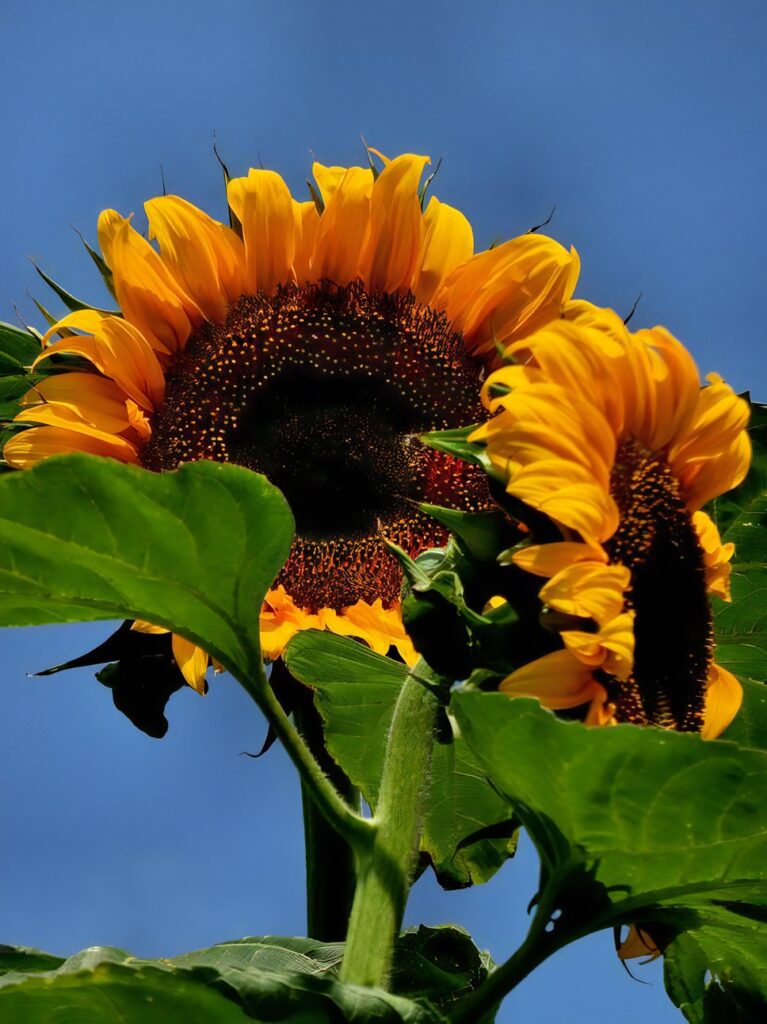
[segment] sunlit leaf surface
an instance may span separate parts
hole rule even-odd
[[[200,645],[242,679],[259,671],[259,612],[265,594],[287,556],[292,538],[293,520],[283,496],[262,477],[238,466],[207,462],[190,463],[173,473],[158,474],[93,456],[71,455],[48,460],[28,471],[5,475],[0,481],[0,624],[13,626],[101,619],[141,618],[174,630]]]
[[[458,693],[453,703],[464,737],[494,783],[515,808],[534,841],[541,857],[543,893],[561,915],[552,922],[546,940],[556,945],[559,935],[577,936],[606,927],[634,923],[647,929],[667,952],[670,994],[692,1021],[721,1019],[700,1015],[698,1007],[715,1003],[729,1009],[733,1020],[743,1004],[767,1009],[767,961],[755,950],[767,948],[767,894],[763,880],[767,843],[767,753],[724,742],[705,742],[696,736],[627,725],[601,729],[561,721],[534,702],[494,694]]]

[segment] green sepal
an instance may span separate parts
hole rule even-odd
[[[35,270],[43,280],[57,295],[70,312],[75,312],[85,310],[92,311],[110,316],[121,317],[122,313],[118,310],[109,310],[100,308],[84,302],[73,296],[57,283],[39,267],[33,263]]]
[[[441,507],[426,503],[419,503],[419,509],[436,520],[450,531],[467,557],[479,562],[496,562],[501,551],[513,543],[517,543],[522,535],[505,514],[497,509],[478,512],[473,512]]]
[[[88,254],[98,270],[101,276],[105,286],[113,298],[117,299],[113,274],[111,270],[103,258],[88,242],[81,232],[74,228],[79,237]]]
[[[461,428],[432,431],[419,435],[419,440],[430,448],[453,456],[463,460],[480,466],[489,472],[490,468],[489,461],[484,453],[484,445],[468,440],[470,435],[477,429],[477,425],[471,425]]]

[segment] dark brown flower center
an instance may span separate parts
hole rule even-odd
[[[631,582],[626,605],[635,611],[635,653],[633,674],[627,683],[608,682],[608,691],[616,706],[616,719],[695,732],[701,728],[706,685],[713,651],[711,611],[706,591],[703,553],[689,513],[680,495],[679,484],[664,459],[632,438],[620,445],[611,479],[611,491],[620,511],[620,526],[607,545],[611,560],[631,569]]]
[[[399,595],[402,574],[381,540],[381,533],[413,554],[446,540],[443,530],[413,506],[416,500],[462,508],[479,508],[488,502],[484,475],[475,467],[424,447],[416,438],[421,431],[461,426],[483,417],[478,395],[482,372],[444,316],[418,304],[412,296],[370,295],[356,284],[345,288],[285,287],[275,297],[247,296],[235,303],[223,325],[206,325],[192,336],[167,373],[166,395],[141,458],[145,467],[161,471],[198,458],[232,462],[265,474],[285,494],[295,516],[298,536],[280,580],[299,606],[314,610],[321,607],[343,608],[359,600],[393,602]]]

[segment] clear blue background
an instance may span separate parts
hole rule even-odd
[[[766,398],[764,352],[767,6],[762,0],[617,3],[612,0],[482,0],[460,3],[133,0],[132,4],[3,0],[0,10],[3,157],[0,163],[0,319],[13,319],[12,302],[39,324],[27,292],[44,293],[26,257],[31,256],[78,295],[102,302],[95,275],[69,224],[94,237],[97,212],[108,205],[127,213],[161,190],[160,164],[169,187],[222,216],[221,176],[210,151],[214,130],[223,156],[237,174],[261,159],[300,191],[313,154],[326,163],[360,162],[359,133],[390,155],[407,150],[445,157],[435,192],[470,216],[479,246],[529,229],[558,204],[550,232],[582,253],[581,295],[624,312],[644,293],[633,324],[665,323],[692,348],[704,373],[717,368],[736,386]],[[104,625],[6,631],[0,698],[0,795],[5,832],[0,849],[0,941],[32,944],[63,954],[96,943],[124,946],[139,955],[167,955],[245,934],[303,931],[303,860],[297,782],[279,749],[259,762],[237,756],[260,745],[265,727],[232,680],[217,680],[205,700],[186,690],[171,701],[171,731],[163,742],[148,739],[112,709],[110,696],[86,671],[37,681],[24,675],[94,646],[108,629]],[[637,971],[650,985],[632,982],[613,955],[611,935],[604,933],[560,953],[508,998],[499,1020],[529,1023],[680,1020],[664,995],[658,964]],[[427,877],[417,884],[408,909],[408,922],[460,922],[499,960],[509,954],[523,937],[525,905],[535,889],[535,856],[527,844],[490,886],[446,895]]]

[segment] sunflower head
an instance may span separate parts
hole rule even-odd
[[[381,164],[353,167],[314,165],[312,198],[297,201],[277,172],[254,169],[228,182],[228,222],[216,220],[179,196],[166,195],[146,201],[147,237],[117,211],[105,210],[97,221],[102,264],[120,309],[114,314],[90,308],[77,309],[49,329],[34,369],[51,372],[25,396],[3,456],[11,466],[22,469],[58,452],[85,451],[164,472],[196,458],[233,462],[264,473],[285,493],[296,517],[297,537],[289,560],[261,610],[263,653],[274,659],[296,629],[318,627],[361,638],[379,652],[395,649],[409,661],[415,657],[399,616],[402,573],[385,542],[393,542],[411,556],[446,540],[448,531],[417,507],[422,502],[472,511],[488,506],[484,473],[448,454],[425,448],[416,438],[426,430],[457,428],[484,417],[479,390],[501,344],[506,346],[561,315],[574,290],[578,257],[544,235],[528,234],[475,254],[471,225],[459,210],[426,195],[421,179],[429,158],[407,153],[390,160],[374,152]],[[186,651],[178,660],[189,682],[201,689],[207,661]]]
[[[728,600],[731,544],[724,545],[702,505],[740,483],[749,469],[748,406],[715,374],[702,389],[695,363],[682,345],[661,327],[631,334],[615,314],[580,302],[569,304],[563,318],[506,347],[506,364],[488,377],[482,395],[491,417],[471,437],[485,447],[485,456],[509,496],[548,519],[559,535],[546,545],[530,542],[509,554],[510,563],[544,580],[539,593],[543,608],[572,618],[559,632],[561,646],[511,673],[499,687],[510,696],[535,696],[552,709],[584,707],[588,723],[609,724],[626,721],[719,736],[737,711],[742,693],[736,679],[714,661],[711,598]]]

